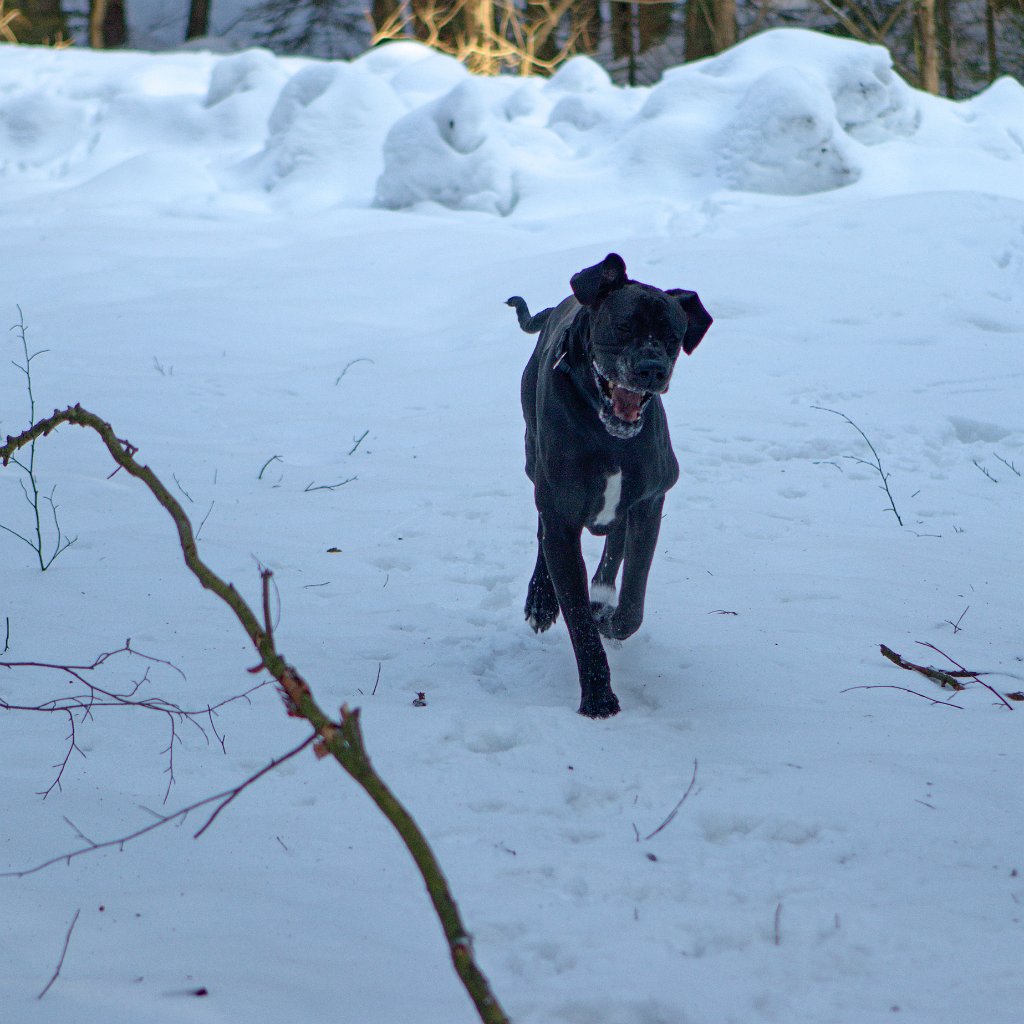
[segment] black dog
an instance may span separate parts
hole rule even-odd
[[[534,486],[539,517],[539,551],[525,606],[526,619],[537,633],[549,628],[562,610],[578,665],[581,692],[580,714],[599,719],[619,712],[600,635],[621,641],[641,626],[647,581],[657,542],[665,493],[676,483],[679,473],[660,396],[667,391],[679,350],[691,355],[713,322],[694,291],[663,290],[627,279],[624,260],[613,252],[599,264],[576,273],[571,280],[572,296],[532,317],[522,297],[509,298],[524,331],[541,335],[522,377],[522,404],[526,425],[526,471]],[[582,528],[608,538],[589,593],[581,545]],[[615,580],[624,559],[622,590],[616,603]]]

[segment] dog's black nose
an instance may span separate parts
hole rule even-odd
[[[669,377],[670,369],[663,361],[654,359],[646,359],[637,363],[634,369],[634,378],[637,384],[647,390],[656,391],[664,387]]]

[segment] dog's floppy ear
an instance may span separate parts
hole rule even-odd
[[[578,301],[583,305],[594,307],[610,292],[625,285],[627,281],[625,264],[621,256],[615,253],[609,253],[601,263],[580,271],[572,276],[570,283],[573,292]]]
[[[677,298],[688,318],[688,324],[682,343],[684,352],[689,356],[694,351],[712,324],[713,319],[702,304],[697,293],[683,289],[670,289],[666,293]]]

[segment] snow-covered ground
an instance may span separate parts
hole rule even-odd
[[[1024,689],[1021,580],[1024,483],[1024,88],[1008,79],[960,105],[917,93],[891,74],[884,50],[795,31],[769,33],[644,89],[615,89],[595,64],[578,58],[550,81],[474,80],[451,60],[402,43],[345,64],[242,55],[61,52],[0,46],[0,313],[7,327],[25,312],[38,412],[77,401],[111,421],[194,512],[203,557],[256,602],[259,561],[273,568],[280,602],[279,645],[327,707],[361,706],[371,756],[435,845],[499,999],[520,1024],[1019,1023],[1024,1002],[1023,704],[1011,712],[976,682],[956,695],[881,658],[880,642],[918,663],[949,667],[931,642],[1005,693]],[[406,850],[338,766],[303,755],[244,793],[198,841],[200,815],[129,844],[1,884],[0,1017],[13,1022],[454,1022],[474,1019]],[[642,631],[609,656],[623,712],[607,722],[579,718],[574,660],[562,625],[535,638],[521,616],[535,549],[535,515],[523,465],[517,378],[532,346],[502,301],[515,292],[539,309],[567,295],[569,275],[614,250],[640,281],[697,290],[716,321],[700,349],[680,366],[666,405],[683,477],[669,498]],[[184,571],[169,519],[84,431],[65,427],[37,447],[38,476],[74,543],[44,575],[27,546],[0,531],[0,660],[83,664],[123,643],[180,667],[151,664],[142,692],[200,709],[252,686],[253,652],[228,612]],[[168,801],[167,721],[149,712],[106,708],[76,724],[77,745],[57,791],[40,800],[67,748],[62,716],[0,712],[4,797],[0,868],[15,870],[120,834],[242,779],[303,738],[269,686],[220,712],[217,738],[180,726]],[[0,434],[17,433],[29,419],[18,332],[4,333]],[[0,699],[33,705],[77,691],[60,671],[0,670]],[[0,524],[30,529],[16,467],[0,471]],[[96,684],[123,692],[147,667],[119,656],[92,675]],[[862,437],[838,411],[870,437],[887,474],[900,527]],[[59,979],[40,1001],[75,911],[80,910]],[[672,822],[650,839],[691,783],[696,785]]]

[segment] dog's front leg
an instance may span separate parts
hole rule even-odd
[[[603,718],[619,713],[619,701],[611,689],[609,666],[591,610],[587,582],[587,572],[581,549],[581,529],[550,516],[543,516],[543,554],[570,637],[577,663],[581,690],[580,713],[592,718]]]
[[[612,616],[601,623],[601,631],[610,638],[624,640],[638,630],[643,620],[645,596],[649,573],[657,545],[664,501],[664,494],[653,499],[636,504],[629,510],[625,544],[625,558],[618,606]]]

